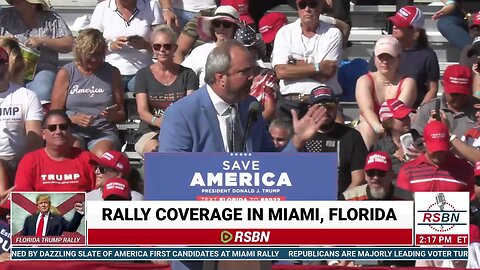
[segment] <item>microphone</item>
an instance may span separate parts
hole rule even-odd
[[[252,124],[256,122],[258,119],[258,115],[260,111],[260,106],[259,101],[255,100],[250,103],[248,110],[248,116],[246,128],[244,129],[244,133],[242,139],[242,145],[241,145],[243,150],[246,151],[246,142],[248,135],[250,132]]]
[[[436,196],[436,202],[442,212],[444,209],[444,207],[446,203],[446,201],[445,197],[443,193],[438,193]]]

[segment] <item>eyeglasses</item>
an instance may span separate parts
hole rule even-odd
[[[101,174],[105,174],[107,172],[111,172],[115,171],[114,169],[100,166],[97,166],[97,168]]]
[[[322,102],[318,103],[318,104],[328,110],[332,110],[335,109],[337,104],[334,102]]]
[[[377,170],[373,169],[371,170],[367,170],[366,173],[368,177],[372,177],[376,176],[381,177],[385,177],[386,173],[385,171]]]
[[[312,9],[314,9],[319,6],[317,5],[319,4],[317,0],[308,0],[304,1],[299,1],[297,4],[298,8],[302,10],[306,8],[307,6]]]
[[[152,46],[153,50],[158,51],[160,51],[163,47],[166,51],[170,51],[173,47],[173,45],[168,43],[164,44],[161,44],[157,43],[156,44],[152,44]]]
[[[53,132],[57,130],[57,126],[61,131],[63,131],[67,130],[69,126],[67,126],[69,125],[64,123],[62,124],[56,124],[46,125],[46,128],[51,132]]]
[[[212,21],[212,25],[217,28],[221,26],[222,24],[223,28],[231,28],[233,25],[233,23],[227,21],[223,21],[217,20],[216,21]]]

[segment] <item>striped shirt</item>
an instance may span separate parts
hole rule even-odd
[[[406,163],[401,167],[398,175],[397,184],[398,187],[413,192],[431,192],[436,191],[443,192],[466,191],[473,192],[473,180],[474,176],[473,167],[466,161],[458,158],[453,155],[454,154],[448,153],[445,163],[440,166],[435,165],[428,161],[424,153],[415,159]]]

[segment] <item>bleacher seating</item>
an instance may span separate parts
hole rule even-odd
[[[364,6],[352,4],[350,8],[353,25],[349,41],[354,45],[346,50],[346,56],[352,58],[358,58],[369,59],[373,52],[374,43],[381,36],[386,34],[386,24],[387,18],[391,13],[395,12],[396,7],[392,5],[380,5]],[[436,51],[440,64],[441,75],[446,67],[451,64],[458,61],[460,52],[456,49],[450,46],[445,39],[437,30],[435,21],[431,20],[431,15],[440,8],[434,4],[427,0],[415,0],[415,4],[423,11],[426,18],[425,25],[432,48]],[[55,11],[61,15],[69,26],[73,25],[75,19],[86,14],[91,14],[97,4],[97,0],[50,0],[53,6]],[[127,101],[128,121],[118,125],[120,131],[125,134],[124,137],[129,138],[128,134],[137,128],[139,120],[135,107],[135,101],[132,93],[127,93],[126,96]],[[358,108],[355,102],[343,103],[344,111],[348,120],[352,120],[358,118]],[[281,5],[271,10],[285,13],[290,22],[298,18],[297,12],[291,7],[287,5]],[[60,54],[60,62],[63,64],[73,60],[73,54]],[[127,147],[127,152],[132,159],[139,160],[140,156],[133,152]],[[0,0],[0,7],[9,5],[4,0]]]

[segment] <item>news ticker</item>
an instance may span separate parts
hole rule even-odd
[[[468,260],[468,248],[400,247],[345,247],[119,247],[115,248],[107,247],[62,248],[22,247],[13,247],[11,254],[12,260],[132,260],[256,260],[417,260],[421,259],[428,260]]]

